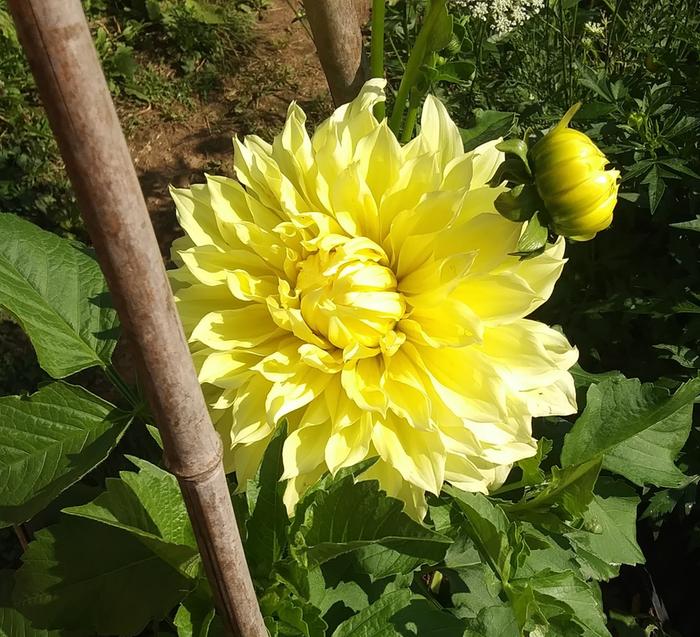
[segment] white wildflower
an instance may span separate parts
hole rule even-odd
[[[498,37],[507,34],[537,14],[544,6],[544,0],[454,0],[453,5],[466,10],[475,18],[490,22],[494,32]]]

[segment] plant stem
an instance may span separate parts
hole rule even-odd
[[[373,0],[372,9],[371,34],[370,72],[372,78],[384,78],[384,50],[385,28],[385,0]],[[381,121],[385,116],[385,102],[378,102],[374,109],[375,116]]]
[[[558,17],[559,23],[560,45],[560,51],[562,71],[562,80],[561,85],[564,92],[564,108],[568,108],[569,101],[567,75],[566,73],[567,63],[566,47],[564,25],[564,14],[563,1],[560,0],[559,5],[559,12]]]
[[[429,8],[406,65],[406,69],[402,78],[389,122],[391,128],[398,136],[400,130],[406,105],[411,89],[416,84],[427,50],[428,41],[432,31],[446,5],[446,0],[433,0]]]
[[[612,18],[609,29],[607,34],[606,43],[606,53],[605,70],[608,74],[610,70],[611,54],[611,47],[613,34],[618,16],[619,11],[623,0],[616,0]]]
[[[108,365],[104,370],[106,376],[127,402],[134,408],[140,404],[137,396],[112,365]]]
[[[401,142],[404,143],[410,142],[417,119],[417,116],[420,104],[420,96],[416,94],[416,95],[412,97],[409,103],[409,108],[406,116],[406,120],[401,137]]]
[[[13,525],[13,529],[22,549],[23,552],[27,550],[29,543],[29,538],[27,533],[23,525],[19,524],[17,525]]]

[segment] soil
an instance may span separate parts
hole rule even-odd
[[[237,135],[258,134],[269,140],[281,129],[289,103],[294,99],[306,110],[311,125],[326,116],[332,108],[327,86],[310,36],[290,5],[284,0],[270,0],[266,9],[261,12],[249,50],[232,64],[233,72],[222,81],[222,89],[200,104],[172,121],[164,121],[163,114],[154,108],[120,114],[130,120],[129,145],[163,254],[166,258],[172,241],[179,233],[172,202],[168,193],[168,184],[181,187],[203,182],[205,172],[230,175],[232,171],[232,136]]]

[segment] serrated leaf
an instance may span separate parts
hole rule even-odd
[[[690,230],[700,232],[700,216],[696,215],[696,219],[683,222],[673,223],[669,226],[679,229],[686,230]]]
[[[539,623],[540,617],[546,620],[555,619],[559,625],[566,624],[582,628],[586,637],[610,637],[599,599],[595,596],[591,587],[572,572],[558,573],[544,571],[536,576],[522,580],[513,580],[512,587],[515,595],[521,597],[523,601],[530,597],[531,603],[521,608],[529,614],[519,618],[522,625],[531,627]],[[545,630],[544,635],[553,634]],[[566,618],[561,618],[563,612]]]
[[[279,481],[283,471],[282,450],[286,435],[286,425],[282,424],[269,443],[255,479],[250,481],[247,486],[248,501],[251,513],[246,525],[247,531],[245,545],[246,557],[256,578],[268,577],[275,562],[281,558],[283,549],[286,545],[286,530],[289,525],[288,515],[283,500],[285,483]]]
[[[14,575],[13,571],[5,570],[0,570],[0,637],[66,637],[66,633],[59,631],[50,631],[43,629],[33,627],[30,621],[18,611],[13,606],[11,599],[12,590],[14,587]]]
[[[607,579],[611,578],[609,566],[617,567],[622,564],[632,565],[644,563],[644,556],[636,540],[636,522],[639,499],[631,488],[620,482],[602,481],[599,487],[600,494],[596,494],[590,504],[583,518],[584,523],[582,530],[571,531],[566,535],[576,548],[580,558],[589,566],[592,575],[596,575],[596,579]],[[596,558],[602,565],[588,558]],[[595,572],[602,566],[602,571]]]
[[[674,461],[689,434],[692,403],[700,392],[700,379],[696,378],[682,385],[671,397],[665,389],[642,383],[637,379],[611,378],[589,388],[586,408],[566,437],[562,453],[562,461],[565,465],[602,455],[604,468],[617,473],[640,485],[650,483],[659,486],[675,487],[687,483],[687,477],[675,466]]]
[[[121,472],[120,479],[106,479],[106,490],[93,501],[84,505],[66,508],[63,512],[117,528],[132,534],[163,560],[188,577],[195,577],[200,566],[196,542],[186,509],[175,476],[141,459],[131,458],[140,469],[139,473]]]
[[[97,263],[84,247],[63,239],[11,214],[0,214],[0,305],[17,318],[33,344],[42,368],[54,378],[64,378],[87,367],[108,365],[116,342],[117,314],[110,304],[104,278]]]
[[[331,637],[392,637],[401,635],[393,628],[390,619],[409,604],[413,595],[410,590],[402,589],[384,595],[378,600],[352,617],[340,624],[333,633]]]
[[[23,564],[17,572],[13,600],[16,608],[40,627],[90,631],[96,634],[130,636],[139,634],[151,620],[163,618],[187,593],[193,584],[167,564],[131,534],[100,523],[67,516],[58,524],[39,531],[23,556]]]
[[[449,538],[435,532],[412,519],[402,512],[403,503],[380,492],[377,481],[363,481],[354,485],[352,475],[330,485],[330,490],[317,492],[315,498],[305,511],[302,528],[295,536],[298,543],[298,551],[313,562],[323,563],[339,555],[353,551],[358,569],[376,579],[400,573],[409,573],[421,564],[432,564],[442,560],[450,543]]]
[[[81,388],[62,382],[53,382],[28,397],[11,396],[0,398],[0,526],[21,523],[33,517],[62,492],[107,458],[122,436],[130,421],[130,417],[107,402]]]

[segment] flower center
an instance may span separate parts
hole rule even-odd
[[[343,349],[358,344],[368,347],[377,347],[405,312],[405,303],[401,294],[397,292],[397,281],[383,250],[369,239],[359,238],[346,240],[338,236],[336,245],[324,246],[310,255],[300,264],[296,287],[301,299],[301,313],[307,324],[318,334],[326,338],[335,346]]]

